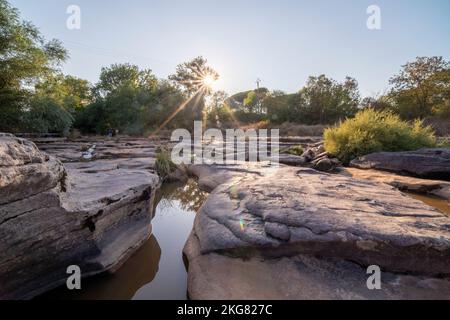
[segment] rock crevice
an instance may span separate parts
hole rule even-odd
[[[79,265],[84,277],[107,271],[114,271],[150,237],[153,200],[155,191],[159,186],[159,177],[144,170],[113,169],[106,172],[84,172],[76,167],[67,169],[60,161],[40,151],[32,142],[9,135],[0,135],[0,240],[0,299],[28,299],[65,283],[67,276],[66,269],[72,265]]]

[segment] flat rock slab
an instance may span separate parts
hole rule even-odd
[[[351,162],[351,166],[360,169],[371,169],[382,170],[416,177],[450,181],[450,148],[442,148],[440,149],[423,149],[415,151],[405,152],[385,152],[375,153],[356,159]]]
[[[91,173],[110,171],[120,169],[134,170],[138,170],[155,171],[155,158],[133,158],[131,159],[122,159],[104,160],[100,160],[81,162],[76,162],[66,163],[65,167],[70,170],[78,170],[82,172]]]
[[[419,178],[403,176],[387,172],[376,170],[365,170],[353,168],[341,168],[340,173],[348,175],[355,178],[380,182],[388,184],[402,191],[406,191],[421,194],[429,194],[446,200],[450,200],[450,182],[439,180],[421,179]]]
[[[151,223],[154,194],[160,183],[158,176],[147,171],[135,169],[143,166],[143,160],[125,163],[74,163],[72,168],[66,169],[60,161],[42,152],[32,142],[5,135],[0,135],[0,253],[0,299],[29,299],[65,283],[67,276],[67,267],[73,265],[79,266],[84,277],[108,271],[116,271],[151,235]]]
[[[198,238],[201,254],[222,253],[244,257],[259,255],[273,258],[301,254],[348,259],[363,265],[378,265],[387,271],[406,272],[430,275],[449,275],[450,247],[450,219],[441,213],[419,201],[409,198],[394,188],[381,183],[360,180],[340,175],[332,175],[320,173],[311,169],[281,167],[277,172],[271,171],[269,175],[249,173],[242,173],[216,188],[200,211],[195,223],[195,233]]]
[[[188,275],[188,292],[191,299],[378,299],[450,299],[450,283],[448,263],[450,259],[450,219],[422,202],[411,199],[387,184],[356,179],[347,176],[326,174],[307,168],[280,167],[276,169],[246,164],[235,167],[219,166],[192,166],[188,168],[191,174],[198,175],[203,187],[213,191],[195,219],[194,228],[184,249],[184,253],[189,262]],[[382,290],[369,290],[367,286],[367,267],[374,265],[382,268]]]
[[[381,290],[369,290],[367,286],[368,275],[366,269],[352,262],[333,258],[318,258],[308,255],[300,255],[275,259],[264,259],[260,257],[253,257],[246,259],[231,257],[214,253],[205,255],[199,255],[198,241],[195,237],[191,237],[185,251],[189,258],[189,273],[188,278],[189,298],[193,300],[378,300],[413,300],[422,299],[433,300],[450,299],[450,281],[446,279],[393,274],[386,272],[381,272]]]

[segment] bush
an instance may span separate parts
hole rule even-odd
[[[281,153],[283,153],[292,155],[299,156],[303,155],[304,151],[303,147],[299,145],[300,146],[293,146],[289,148],[285,149],[287,150],[282,150]]]
[[[71,114],[51,99],[45,98],[36,98],[31,103],[29,109],[24,113],[23,120],[23,130],[27,131],[30,133],[58,133],[64,135],[68,135],[72,126],[74,120]]]
[[[156,156],[155,169],[157,173],[162,179],[163,180],[167,178],[171,173],[177,169],[177,166],[172,162],[170,153],[167,149],[163,148],[158,148]]]
[[[401,120],[398,116],[386,111],[376,111],[372,109],[367,109],[358,113],[353,119],[349,119],[342,123],[338,127],[326,129],[324,134],[326,150],[331,154],[337,157],[346,164],[355,158],[375,152],[387,151],[391,152],[416,150],[425,147],[432,147],[436,146],[436,139],[431,127],[425,127],[421,121],[417,120],[413,123],[409,123]]]

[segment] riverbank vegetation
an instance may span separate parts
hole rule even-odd
[[[19,12],[10,6],[6,0],[0,0],[0,41],[2,45],[0,49],[0,132],[58,133],[66,135],[73,131],[85,134],[105,134],[113,128],[122,134],[147,135],[166,129],[181,127],[190,129],[194,120],[204,120],[208,127],[231,128],[257,125],[269,128],[286,128],[281,131],[288,135],[321,135],[324,129],[351,118],[364,109],[379,110],[382,117],[408,121],[414,129],[416,119],[439,124],[439,133],[446,135],[450,130],[450,73],[449,62],[440,57],[420,57],[406,64],[388,82],[390,87],[386,94],[375,97],[361,97],[357,80],[349,76],[340,82],[325,75],[311,76],[297,92],[289,94],[278,90],[260,88],[231,95],[221,91],[213,92],[206,84],[220,77],[208,64],[205,58],[199,57],[178,66],[173,74],[166,79],[159,79],[150,69],[143,69],[131,64],[115,64],[102,68],[98,81],[94,83],[62,73],[61,66],[69,58],[69,54],[58,40],[46,41],[32,24],[21,20]],[[353,130],[354,125],[373,113],[369,111],[339,130],[333,128],[327,132],[328,140],[333,134],[337,140],[342,131]],[[366,148],[378,149],[378,142],[374,142]]]
[[[367,109],[360,112],[353,118],[347,120],[336,127],[327,129],[324,134],[325,142],[325,148],[330,154],[335,156],[345,163],[349,162],[354,158],[376,152],[385,151],[405,151],[416,150],[425,147],[436,147],[436,140],[432,128],[424,126],[421,120],[416,120],[411,123],[401,120],[399,116],[389,111],[376,111],[373,109]]]

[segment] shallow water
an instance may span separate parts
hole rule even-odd
[[[407,193],[409,196],[417,200],[419,200],[430,206],[435,208],[446,215],[446,216],[450,216],[450,201],[431,196],[421,195],[413,193]]]
[[[153,236],[113,275],[104,275],[82,280],[82,291],[69,291],[63,287],[40,297],[44,299],[107,300],[113,299],[128,300],[157,300],[161,299],[182,300],[187,299],[187,273],[183,262],[182,251],[188,237],[192,229],[195,214],[206,199],[207,194],[200,191],[197,184],[193,179],[186,184],[177,183],[164,185],[156,196],[156,203],[155,216],[152,222]]]

